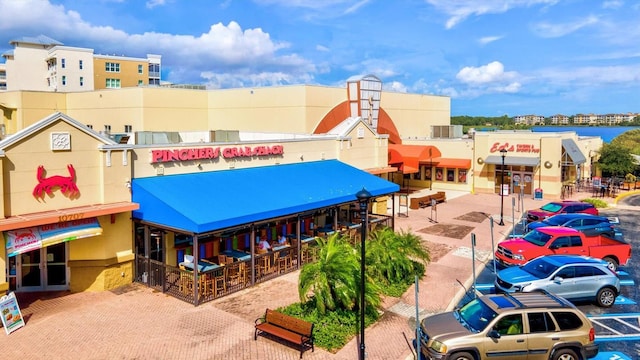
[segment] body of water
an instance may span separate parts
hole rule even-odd
[[[531,131],[538,132],[554,132],[571,131],[575,132],[580,136],[600,136],[603,140],[604,143],[610,143],[614,138],[623,133],[632,130],[640,129],[640,126],[624,126],[600,127],[578,126],[534,126]]]

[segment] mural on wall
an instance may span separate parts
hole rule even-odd
[[[45,193],[51,196],[55,189],[59,188],[62,193],[70,197],[75,196],[79,194],[79,190],[76,185],[75,172],[74,166],[70,164],[66,166],[70,176],[54,175],[49,177],[45,177],[46,170],[43,165],[40,165],[37,170],[37,178],[38,182],[33,191],[33,196],[37,198],[43,198]]]

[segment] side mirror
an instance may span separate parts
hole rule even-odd
[[[499,332],[497,330],[493,329],[488,332],[487,336],[494,339],[499,339],[501,336]]]
[[[556,283],[562,283],[563,279],[562,277],[558,276],[556,276],[553,281]]]
[[[551,250],[555,250],[559,248],[559,246],[554,244],[553,244],[549,246],[550,251]]]

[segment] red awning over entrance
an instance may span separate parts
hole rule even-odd
[[[469,159],[444,158],[434,158],[432,162],[435,162],[437,167],[450,168],[467,169],[471,169],[471,160]]]
[[[434,146],[412,145],[390,144],[388,146],[388,163],[390,166],[399,165],[400,170],[404,173],[414,173],[419,171],[419,166],[421,162],[432,162],[435,158],[439,158],[441,155],[440,151]]]

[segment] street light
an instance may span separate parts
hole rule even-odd
[[[359,360],[365,360],[365,340],[364,336],[365,322],[365,250],[365,243],[367,234],[368,218],[367,219],[368,211],[368,203],[373,194],[369,193],[364,187],[355,195],[358,200],[360,207],[361,231],[361,251],[360,268],[361,272],[360,287],[360,293],[361,297],[360,302],[360,309],[361,313],[360,324],[360,339]]]
[[[499,191],[500,191],[501,202],[500,219],[498,225],[503,226],[505,225],[503,220],[504,198],[504,166],[507,150],[503,148],[503,149],[500,150],[502,160],[501,169],[501,182]]]

